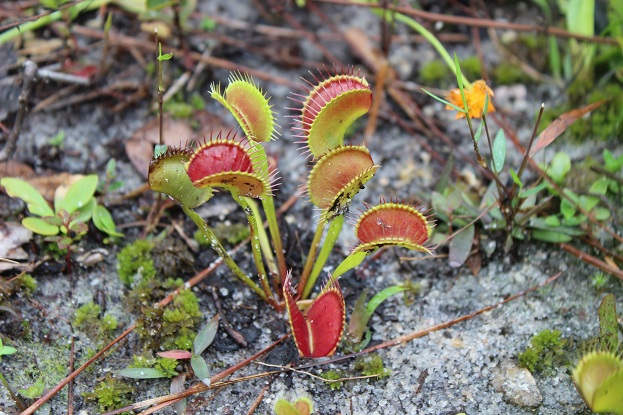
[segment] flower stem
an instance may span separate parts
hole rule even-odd
[[[265,213],[274,249],[278,264],[279,274],[281,281],[282,286],[286,276],[287,270],[281,236],[277,220],[276,213],[273,196],[269,195],[262,199],[263,208]]]
[[[256,265],[262,288],[266,296],[268,301],[275,309],[280,310],[279,306],[275,301],[268,279],[263,260],[259,238],[258,219],[249,205],[247,199],[232,192],[232,195],[236,201],[242,208],[246,216],[249,223],[251,247],[252,247],[252,252]]]
[[[318,247],[322,237],[327,221],[323,213],[318,223],[306,261],[305,266],[301,275],[297,289],[298,294],[300,297],[303,293],[304,288],[306,288],[307,282],[310,275]]]
[[[215,236],[212,230],[207,224],[196,212],[182,204],[182,208],[185,214],[196,224],[212,247],[228,266],[234,274],[237,277],[248,286],[265,301],[270,302],[265,292],[248,276],[241,270]]]
[[[333,248],[342,229],[344,221],[344,215],[339,215],[332,220],[328,230],[321,249],[315,262],[309,278],[306,283],[301,298],[304,299],[308,298],[322,269],[324,266]]]

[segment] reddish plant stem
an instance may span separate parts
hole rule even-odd
[[[258,396],[255,400],[247,413],[247,415],[252,415],[256,412],[255,411],[262,401],[265,394],[268,391],[269,385],[265,385],[263,389],[261,391]]]
[[[603,271],[609,273],[622,280],[623,280],[623,271],[610,265],[605,262],[570,245],[565,243],[561,243],[560,247],[567,252],[579,259],[602,270]]]
[[[202,62],[217,67],[233,71],[245,72],[254,77],[272,82],[292,88],[298,87],[297,83],[278,76],[274,76],[262,71],[243,66],[227,60],[210,56],[205,56],[197,52],[188,52],[187,57],[195,62]],[[113,33],[109,33],[110,45],[117,45],[128,49],[133,48],[141,49],[147,51],[153,51],[153,45],[149,42],[134,37]],[[103,39],[104,35],[103,31],[89,28],[83,26],[73,25],[73,31],[75,34],[98,39]],[[167,45],[167,50],[175,55],[184,56],[184,51],[178,48],[172,48]]]
[[[592,43],[610,44],[616,45],[618,40],[609,38],[582,35],[570,32],[560,28],[549,26],[540,26],[498,21],[488,19],[459,16],[427,12],[409,7],[403,7],[385,6],[388,10],[392,10],[407,15],[435,22],[440,22],[461,25],[509,30],[524,32],[535,32],[560,37],[571,38]],[[346,0],[316,0],[316,2],[371,8],[381,8],[384,6],[379,3],[362,3]]]

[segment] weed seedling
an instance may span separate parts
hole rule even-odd
[[[4,178],[0,180],[0,185],[4,186],[9,196],[19,198],[25,202],[29,211],[33,216],[26,217],[22,221],[23,226],[35,233],[46,236],[46,240],[57,244],[58,248],[66,252],[66,263],[67,271],[71,271],[71,262],[70,258],[72,247],[88,230],[88,223],[91,219],[96,228],[112,237],[122,237],[123,235],[117,231],[111,214],[105,207],[98,203],[94,196],[98,183],[98,177],[94,175],[88,175],[77,180],[65,191],[59,189],[55,192],[54,209],[52,209],[41,193],[28,183],[22,180],[14,178]]]

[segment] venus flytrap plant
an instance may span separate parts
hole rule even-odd
[[[371,107],[371,93],[368,83],[349,68],[346,73],[316,77],[317,85],[308,81],[307,96],[294,95],[294,99],[302,104],[294,129],[309,154],[313,164],[307,183],[308,198],[320,211],[317,228],[298,285],[298,294],[293,292],[291,272],[286,272],[272,194],[275,172],[270,171],[266,153],[261,144],[276,137],[274,114],[265,95],[248,75],[233,74],[223,92],[220,86],[212,85],[211,95],[229,110],[237,121],[245,137],[237,140],[235,134],[219,135],[206,140],[195,149],[189,148],[170,149],[155,158],[150,165],[149,183],[152,189],[169,195],[180,203],[184,212],[195,222],[211,245],[237,276],[277,310],[287,308],[294,339],[301,357],[321,357],[333,354],[340,342],[344,330],[345,310],[344,300],[336,278],[359,264],[366,256],[387,244],[430,253],[424,245],[431,233],[431,223],[417,208],[408,204],[381,201],[381,206],[365,211],[357,225],[357,235],[362,243],[327,280],[319,295],[312,301],[306,301],[336,242],[353,198],[374,175],[378,169],[368,149],[362,145],[344,145],[344,136],[347,128]],[[211,199],[213,189],[226,189],[244,211],[249,222],[251,247],[259,278],[259,285],[244,273],[227,254],[208,226],[192,209]],[[275,256],[271,252],[267,234],[263,231],[261,213],[254,199],[260,199],[268,224]],[[367,310],[367,318],[381,301],[397,291],[393,288],[377,295]],[[265,267],[265,260],[273,277],[273,284],[279,296],[283,296],[284,304],[273,294]],[[318,249],[328,224],[328,230],[319,253]]]

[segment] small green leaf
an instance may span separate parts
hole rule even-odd
[[[333,273],[331,277],[332,280],[336,279],[343,274],[359,265],[369,253],[361,251],[362,252],[356,252],[351,254],[343,260]]]
[[[194,355],[191,359],[191,366],[194,372],[196,377],[200,379],[206,386],[210,386],[210,382],[211,383],[209,370],[206,361],[200,356]]]
[[[394,285],[396,286],[391,286],[384,289],[371,298],[366,307],[366,313],[370,318],[374,312],[379,305],[387,299],[392,296],[408,289],[407,287],[400,285]]]
[[[616,309],[614,294],[608,294],[603,299],[598,310],[600,333],[599,337],[602,350],[609,351],[615,353],[618,347],[618,327]]]
[[[59,249],[63,250],[69,248],[72,244],[73,243],[73,239],[69,237],[60,237],[56,242]]]
[[[547,242],[558,243],[568,242],[572,240],[572,237],[568,235],[556,231],[546,230],[542,230],[538,229],[532,231],[532,237],[535,239]]]
[[[606,177],[601,177],[595,181],[591,186],[588,193],[603,195],[605,195],[608,189],[609,185],[610,179]]]
[[[65,136],[65,132],[61,129],[56,135],[49,139],[48,144],[53,147],[62,147],[64,142]]]
[[[609,150],[605,149],[604,150],[603,154],[605,169],[612,173],[618,173],[623,167],[623,154],[616,158],[613,155]]]
[[[472,224],[467,227],[461,232],[456,235],[451,239],[449,249],[449,264],[452,268],[456,268],[462,265],[466,261],[470,254],[473,240],[475,233],[475,226]]]
[[[562,183],[566,175],[571,169],[571,162],[570,158],[568,154],[563,152],[557,152],[553,158],[551,164],[547,170],[547,174],[558,184]]]
[[[106,176],[107,178],[111,178],[115,177],[116,167],[116,161],[113,157],[107,162],[106,169]]]
[[[497,133],[492,146],[492,150],[493,166],[495,171],[499,173],[502,169],[504,165],[505,161],[506,153],[506,138],[503,129],[499,129]]]
[[[160,370],[155,368],[126,368],[116,372],[121,376],[134,379],[147,379],[164,378],[169,377],[167,374]]]
[[[92,218],[94,224],[97,229],[111,236],[119,237],[123,237],[124,235],[116,231],[116,227],[112,216],[108,210],[104,206],[97,204],[94,209]]]
[[[444,104],[449,106],[455,110],[456,110],[462,113],[467,113],[467,111],[463,108],[461,108],[439,97],[423,88],[422,89],[423,91],[434,99]]]
[[[177,2],[174,0],[147,0],[146,2],[147,8],[148,10],[155,11],[160,10],[168,6],[175,4]]]
[[[17,351],[15,348],[8,346],[2,344],[2,340],[0,338],[0,356],[5,355],[10,355],[16,353]]]
[[[560,211],[564,218],[566,219],[570,219],[574,216],[576,212],[576,208],[574,204],[566,198],[561,201],[560,207]]]
[[[33,232],[41,235],[48,236],[57,235],[59,232],[59,227],[47,223],[41,219],[32,217],[27,217],[22,220],[22,225]]]
[[[85,205],[76,211],[72,213],[71,218],[71,222],[74,223],[79,222],[83,223],[87,223],[91,218],[94,212],[95,207],[97,202],[96,202],[95,198],[91,198]]]
[[[196,337],[193,343],[193,353],[196,355],[201,355],[206,348],[211,344],[214,339],[217,332],[218,327],[219,323],[219,314],[217,314],[209,321],[204,326],[199,332]]]
[[[347,332],[348,337],[351,342],[357,344],[360,342],[370,317],[366,312],[366,302],[368,289],[364,288],[355,303],[349,324]]]
[[[571,227],[575,227],[581,224],[586,222],[587,219],[585,215],[578,215],[568,218],[563,218],[562,222],[561,223],[562,226]]]
[[[98,179],[97,175],[88,175],[75,182],[68,190],[65,196],[59,205],[57,210],[64,209],[70,214],[86,205],[93,197],[97,187]]]
[[[532,188],[525,189],[521,194],[522,198],[531,196],[532,195],[536,194],[547,187],[547,183],[544,182]]]
[[[45,381],[42,375],[37,380],[34,384],[29,387],[25,389],[18,389],[19,394],[29,399],[33,399],[37,398],[42,395],[45,388]]]
[[[548,226],[553,227],[557,227],[561,225],[560,221],[558,217],[553,215],[550,215],[544,219],[544,223]]]
[[[14,178],[4,178],[0,180],[0,185],[5,187],[6,191],[9,196],[18,198],[24,201],[27,205],[29,212],[35,215],[42,216],[54,216],[54,212],[39,192],[30,184],[22,180]]]
[[[594,218],[599,221],[603,221],[607,219],[611,216],[611,211],[606,208],[597,208],[593,210]]]
[[[523,183],[514,170],[515,169],[510,168],[509,171],[510,174],[513,181],[520,189],[520,193],[521,195],[521,190],[523,187]]]

